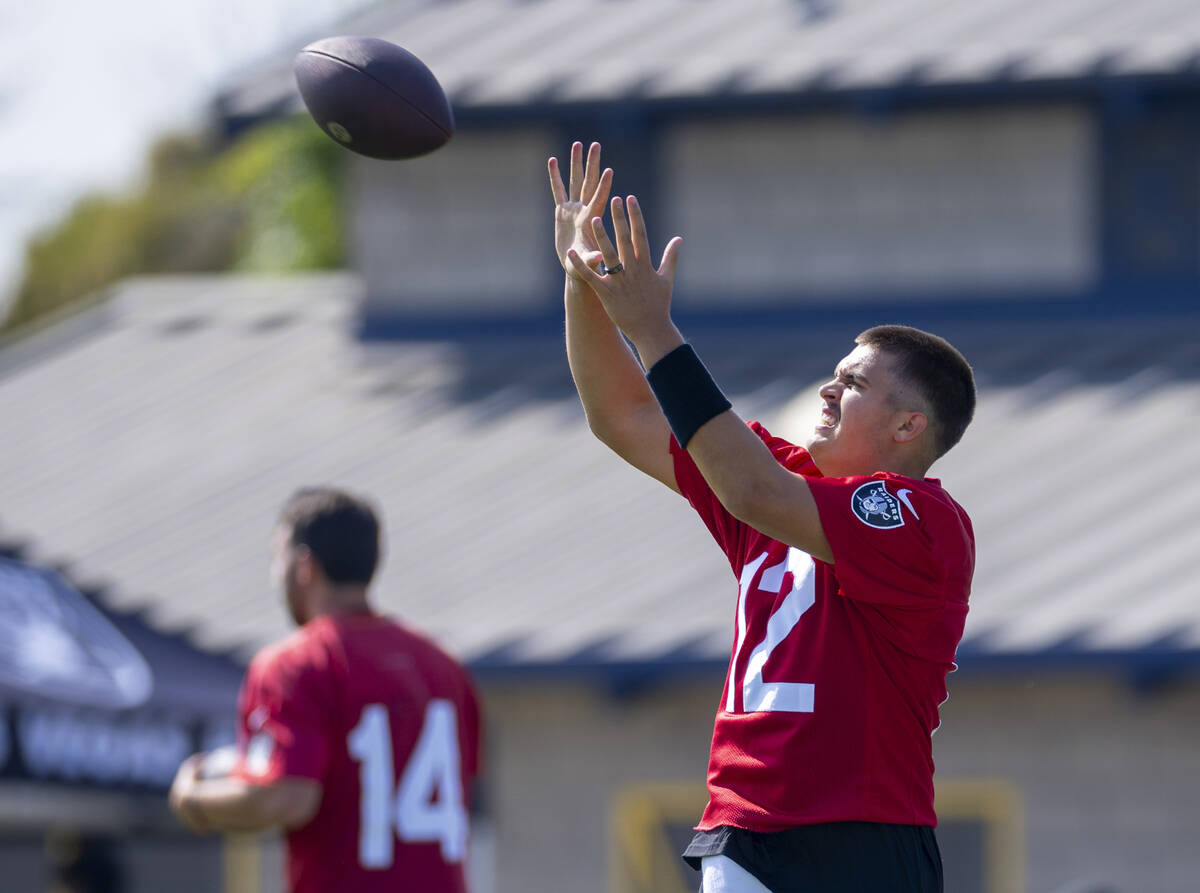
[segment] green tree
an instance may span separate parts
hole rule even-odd
[[[82,199],[59,224],[34,237],[28,245],[24,275],[3,328],[10,329],[70,306],[133,274],[228,271],[281,272],[336,268],[344,261],[341,206],[343,151],[305,117],[295,117],[254,128],[220,151],[209,148],[201,137],[174,135],[161,140],[150,152],[146,185],[134,194],[123,197],[96,195]]]

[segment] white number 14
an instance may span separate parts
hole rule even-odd
[[[394,764],[391,732],[387,708],[381,704],[368,704],[347,740],[350,754],[360,762],[361,816],[359,859],[363,868],[380,869],[391,867],[394,859],[394,834],[406,842],[439,842],[443,858],[452,864],[463,861],[469,829],[461,782],[456,709],[451,701],[436,698],[428,703],[421,731],[398,785],[394,787]]]

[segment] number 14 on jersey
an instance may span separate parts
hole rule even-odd
[[[360,764],[360,818],[359,861],[365,869],[386,869],[394,863],[394,837],[406,843],[439,843],[443,859],[449,863],[460,863],[465,856],[469,827],[461,780],[457,714],[453,703],[442,698],[429,701],[418,739],[396,785],[392,739],[388,711],[383,704],[368,704],[347,739],[349,752]]]

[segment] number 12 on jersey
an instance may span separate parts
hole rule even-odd
[[[347,740],[350,755],[360,762],[360,816],[359,861],[365,869],[387,869],[394,862],[394,836],[407,843],[439,843],[444,860],[449,863],[460,863],[465,855],[469,826],[461,782],[457,714],[453,703],[442,698],[429,701],[418,740],[396,786],[391,731],[387,707],[381,704],[368,704]]]
[[[774,711],[811,713],[814,709],[815,687],[812,683],[783,681],[765,682],[763,676],[764,666],[772,653],[798,625],[802,616],[815,602],[815,567],[811,555],[791,546],[785,558],[777,564],[763,570],[756,589],[761,592],[781,593],[786,575],[790,572],[792,576],[792,588],[770,616],[763,639],[755,645],[746,662],[741,684],[743,713]],[[737,667],[747,636],[746,610],[754,576],[770,554],[764,551],[759,557],[744,566],[740,575],[736,641],[725,707],[726,712],[735,713],[737,686]]]

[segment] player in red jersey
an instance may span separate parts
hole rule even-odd
[[[710,800],[684,857],[701,871],[705,893],[942,891],[941,860],[934,835],[932,736],[963,627],[975,560],[970,519],[926,470],[958,441],[974,413],[975,391],[971,367],[943,339],[900,325],[867,329],[821,390],[825,409],[803,448],[739,419],[671,320],[669,306],[680,240],[670,241],[656,270],[636,198],[611,201],[615,246],[600,224],[611,183],[611,171],[599,169],[599,146],[593,143],[585,164],[579,143],[572,146],[569,185],[564,184],[555,158],[548,165],[555,202],[555,245],[566,272],[567,351],[572,373],[593,432],[625,460],[680,493],[691,503],[725,553],[738,584],[733,651],[715,722],[708,777]]]
[[[289,889],[296,893],[381,893],[402,890],[462,893],[468,840],[468,805],[471,783],[478,770],[481,723],[476,695],[467,671],[433,642],[370,609],[366,591],[377,565],[379,531],[375,513],[364,501],[332,489],[301,490],[286,504],[274,536],[272,574],[282,589],[298,630],[286,640],[263,649],[252,661],[241,691],[238,757],[231,774],[206,779],[204,754],[191,757],[180,767],[169,798],[177,815],[194,830],[259,830],[281,826],[287,833]]]

